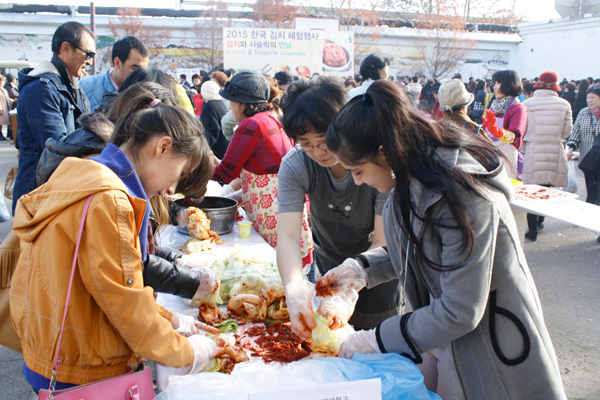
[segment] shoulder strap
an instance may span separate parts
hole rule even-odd
[[[75,269],[76,268],[77,260],[82,234],[88,209],[93,196],[93,194],[87,197],[87,199],[84,206],[80,223],[76,245],[72,265],[65,306],[61,328],[56,356],[53,368],[53,374],[50,386],[52,391],[54,390],[53,384],[55,383],[56,374],[59,368],[59,358],[66,317],[69,303]]]

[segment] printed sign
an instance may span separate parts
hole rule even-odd
[[[288,389],[284,390],[255,393],[250,393],[247,400],[279,400],[283,399],[290,400],[382,400],[381,381],[378,377],[377,379],[372,379],[331,384],[299,389]]]
[[[239,70],[250,70],[273,76],[277,71],[286,71],[293,75],[310,78],[314,73],[325,75],[342,76],[353,75],[354,67],[353,63],[354,55],[354,36],[352,32],[304,31],[285,29],[234,28],[224,28],[223,36],[224,58],[224,67]]]

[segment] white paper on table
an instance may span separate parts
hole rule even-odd
[[[288,389],[264,392],[248,393],[248,400],[278,400],[282,399],[291,400],[319,400],[323,399],[358,400],[382,400],[381,379],[376,379],[372,379],[339,383],[321,385],[299,389]]]

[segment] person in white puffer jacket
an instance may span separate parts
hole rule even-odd
[[[534,86],[535,91],[532,97],[522,102],[527,111],[527,128],[523,140],[524,165],[522,175],[522,181],[527,184],[536,184],[546,186],[567,187],[567,159],[564,148],[564,144],[572,131],[572,111],[569,103],[558,95],[561,89],[558,83],[558,75],[554,72],[548,71],[541,74],[539,80]],[[537,239],[538,232],[543,226],[544,217],[528,213],[527,217],[529,230],[526,234],[527,238],[533,241]]]

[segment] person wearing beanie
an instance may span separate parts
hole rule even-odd
[[[527,126],[522,145],[523,161],[522,181],[526,184],[535,184],[548,187],[566,187],[568,166],[563,143],[570,135],[572,128],[572,114],[570,104],[559,96],[561,90],[557,74],[551,70],[541,74],[538,81],[534,85],[535,90],[532,97],[522,102],[527,112]],[[538,232],[543,226],[544,217],[528,213],[527,218],[529,231],[524,236],[532,241],[537,240]]]
[[[215,168],[212,179],[222,183],[228,183],[241,176],[242,181],[243,203],[248,217],[253,223],[255,230],[274,248],[277,243],[277,212],[278,204],[277,195],[278,181],[277,177],[282,159],[293,148],[293,141],[284,133],[281,123],[272,113],[274,107],[271,96],[271,86],[265,77],[255,72],[244,71],[235,74],[218,93],[224,98],[230,101],[230,108],[235,120],[239,124],[221,161]],[[303,245],[301,249],[303,265],[312,264],[312,236],[307,224],[303,224]]]
[[[463,82],[458,79],[453,79],[440,86],[438,93],[439,106],[443,113],[442,119],[453,123],[462,127],[476,135],[479,135],[487,141],[490,141],[482,126],[473,121],[467,114],[468,107],[474,100],[474,95],[468,92]]]

